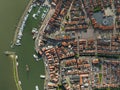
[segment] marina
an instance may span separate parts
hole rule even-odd
[[[88,24],[90,22],[85,19],[89,19],[93,22],[90,23],[91,28],[93,26],[92,30],[97,32],[97,29],[95,28],[94,21],[99,21],[97,14],[94,15],[100,8],[93,7],[92,13],[93,18],[87,18],[87,12],[89,16],[89,11],[85,10],[85,6],[86,7],[90,5],[87,4],[94,5],[97,0],[92,3],[88,0],[57,0],[51,0],[51,4],[49,0],[46,0],[44,4],[40,3],[44,0],[30,0],[26,1],[15,1],[13,6],[11,2],[6,8],[11,8],[9,12],[11,16],[5,16],[9,13],[3,15],[7,21],[1,20],[4,27],[0,28],[1,32],[0,39],[2,43],[2,48],[0,47],[1,52],[0,57],[1,63],[0,68],[0,72],[2,72],[0,79],[0,90],[62,90],[62,85],[64,88],[63,90],[106,90],[119,90],[120,83],[120,75],[119,77],[120,69],[119,54],[120,46],[119,48],[120,42],[120,34],[114,34],[110,36],[110,37],[101,33],[96,33],[96,34],[92,33],[92,39],[89,38],[88,30],[92,31]],[[113,29],[112,23],[114,21],[110,15],[111,18],[102,18],[102,22],[98,22],[103,26],[99,27],[98,25],[98,29],[102,30],[102,29],[106,30]],[[113,3],[118,7],[120,6],[118,0],[116,0],[117,2]],[[101,38],[94,39],[97,34],[101,36]],[[15,35],[11,44],[12,37],[15,30]],[[68,14],[70,14],[66,20],[64,20]],[[78,6],[84,10],[79,10]],[[8,26],[4,25],[8,22]],[[86,33],[85,37],[82,33]],[[90,2],[85,5],[83,5],[87,2]],[[74,27],[75,24],[79,27]],[[107,4],[111,2],[108,0]],[[103,1],[99,3],[106,3]],[[112,4],[109,5],[113,8]],[[19,13],[18,9],[21,8]],[[6,34],[7,35],[3,35],[3,32]],[[20,17],[21,13],[22,15],[21,19]],[[80,32],[75,30],[81,30]],[[104,7],[103,5],[99,7]],[[1,9],[1,14],[3,11]],[[22,14],[23,10],[25,12]],[[6,30],[5,32],[3,31],[1,30]],[[111,23],[108,21],[111,20]],[[79,20],[85,21],[83,22]],[[86,30],[85,32],[82,30]],[[81,15],[78,14],[81,13]]]
[[[14,40],[11,46],[11,49],[14,45],[15,44],[17,46],[21,46],[21,40],[23,36],[23,33],[29,18],[32,17],[34,22],[31,22],[35,24],[39,23],[40,22],[41,23],[43,21],[47,14],[49,10],[49,7],[48,6],[43,4],[44,5],[40,5],[33,2],[29,7],[27,12],[25,12],[25,14],[20,26],[18,26],[18,29],[16,30],[18,30],[16,34],[17,37],[14,37]],[[34,33],[33,39],[35,39],[37,37],[38,31],[36,30],[37,28],[35,25],[32,30],[32,33]],[[37,23],[35,23],[36,21]]]
[[[34,90],[35,88],[35,84],[37,83],[39,87],[40,90],[43,90],[43,87],[40,87],[44,85],[44,80],[38,80],[40,74],[44,74],[44,65],[42,61],[37,63],[35,62],[33,57],[33,53],[35,53],[34,48],[34,42],[32,38],[32,35],[30,34],[33,26],[30,25],[28,25],[32,27],[26,28],[27,26],[24,27],[24,29],[25,29],[22,34],[21,33],[19,33],[19,37],[16,33],[17,36],[16,37],[18,41],[17,45],[21,45],[20,47],[16,47],[16,46],[13,48],[13,44],[11,46],[12,48],[10,48],[10,47],[11,41],[14,35],[15,30],[19,20],[25,9],[29,1],[30,0],[22,0],[18,1],[14,0],[13,2],[7,3],[3,0],[0,1],[1,7],[0,5],[1,9],[0,10],[3,16],[4,17],[0,17],[1,21],[2,19],[1,24],[2,22],[0,29],[0,41],[3,42],[0,48],[1,52],[0,57],[1,62],[0,65],[0,72],[2,72],[0,79],[0,83],[2,83],[0,86],[0,90],[17,90],[16,82],[14,78],[15,78],[17,77],[14,77],[13,68],[13,63],[10,58],[12,53],[13,55],[15,51],[18,56],[14,57],[18,60],[17,61],[14,65],[18,67],[19,81],[17,82],[21,85],[22,89],[23,90]],[[26,73],[26,64],[28,64],[29,69],[30,67],[30,72],[28,73]],[[5,4],[7,5],[8,3],[8,6],[6,6],[6,9],[3,9]],[[34,23],[38,23],[38,19],[36,22],[32,22]],[[7,55],[10,55],[10,57],[5,56]],[[13,43],[16,44],[13,39]],[[5,17],[7,21],[4,20]],[[5,10],[7,11],[9,12],[5,12]],[[22,36],[21,38],[20,35],[22,35]],[[7,35],[4,35],[5,34]]]
[[[38,5],[35,9],[34,7],[30,14],[27,21],[26,22],[26,26],[24,28],[23,34],[24,34],[21,40],[21,44],[23,44],[19,47],[16,46],[15,49],[16,52],[18,53],[19,59],[18,58],[19,64],[18,69],[19,73],[19,77],[22,84],[21,85],[23,90],[34,90],[35,88],[35,86],[33,85],[37,84],[40,90],[43,90],[43,87],[40,86],[43,86],[44,82],[44,80],[38,80],[39,76],[39,74],[44,74],[44,66],[42,60],[41,62],[37,62],[36,64],[35,60],[38,60],[33,57],[33,53],[35,53],[34,46],[34,40],[32,38],[31,32],[33,27],[37,28],[38,26],[39,21],[40,23],[40,19],[38,20],[36,20],[32,17],[33,13],[37,12],[37,11],[39,7]],[[29,23],[30,22],[32,23]]]
[[[32,10],[33,7],[37,7],[35,6],[37,5],[33,4],[29,7],[28,12],[27,11],[24,17],[20,27],[19,28],[19,29],[16,41],[15,45],[19,46],[20,44],[21,46],[20,40],[22,39],[23,33],[24,28],[26,24],[26,22],[29,16],[29,14]]]
[[[49,7],[45,6],[47,5],[41,5],[43,6],[35,5],[37,6],[33,8],[29,14],[28,19],[27,18],[26,22],[23,32],[24,35],[23,35],[22,39],[17,39],[15,40],[20,40],[20,42],[21,46],[19,47],[15,46],[15,50],[18,54],[19,58],[18,60],[19,64],[18,69],[19,73],[19,77],[22,84],[21,85],[22,89],[25,90],[34,90],[34,84],[37,84],[40,90],[43,90],[44,86],[44,80],[42,79],[38,80],[40,74],[44,74],[44,64],[42,59],[39,63],[38,61],[40,60],[37,55],[38,54],[32,54],[35,53],[34,47],[34,43],[33,36],[32,37],[31,32],[37,34],[38,31],[36,30],[39,28],[48,11],[49,11]],[[39,19],[36,19],[32,16],[35,14],[38,13],[38,16],[35,16]],[[46,13],[46,14],[44,14],[44,17],[40,17],[43,15],[43,13]],[[47,12],[43,12],[47,10],[48,10]],[[35,62],[36,60],[37,62],[37,63]],[[39,11],[40,9],[40,13]]]

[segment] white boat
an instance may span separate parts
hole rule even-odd
[[[37,84],[35,87],[35,90],[39,90],[39,88]]]
[[[45,77],[45,75],[40,75],[40,76],[43,80]]]
[[[35,40],[37,36],[37,34],[34,34],[32,38],[34,39],[32,40]]]
[[[16,43],[20,43],[20,42],[19,38],[16,42]]]
[[[32,30],[32,34],[33,33],[37,32],[37,28],[33,28]]]
[[[36,59],[38,59],[38,56],[35,54],[33,54],[33,57]]]
[[[36,61],[39,61],[39,59],[37,55],[35,54],[33,54],[33,58],[34,57]]]
[[[32,11],[33,5],[31,5],[28,11],[30,13]]]
[[[19,85],[21,85],[21,81],[18,81]]]
[[[16,62],[16,66],[20,65],[18,64],[20,63]]]
[[[35,19],[38,19],[36,17],[36,13],[35,15],[34,13],[32,17]]]
[[[15,58],[18,59],[18,55],[17,54]]]
[[[14,45],[20,46],[21,44],[22,43],[17,43]]]

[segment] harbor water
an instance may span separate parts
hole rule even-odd
[[[11,42],[13,39],[16,27],[19,21],[19,20],[23,13],[29,1],[30,0],[14,0],[10,1],[4,0],[0,0],[0,90],[17,90],[16,85],[14,79],[13,67],[12,63],[13,63],[11,59],[5,55],[4,54],[3,52],[6,51],[14,51],[18,54],[18,58],[19,66],[18,65],[19,76],[21,81],[21,85],[23,89],[24,90],[35,90],[35,86],[38,85],[39,89],[42,90],[43,90],[44,79],[40,79],[40,74],[44,74],[43,61],[37,62],[36,63],[32,55],[35,53],[34,48],[34,42],[32,39],[31,32],[29,31],[25,31],[24,34],[22,41],[22,46],[18,47],[16,47],[13,49],[10,48]],[[26,64],[28,65],[30,69],[29,73],[27,72],[26,71]]]

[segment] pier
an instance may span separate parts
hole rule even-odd
[[[5,51],[4,54],[7,55],[14,55],[15,53],[16,52],[9,51]]]

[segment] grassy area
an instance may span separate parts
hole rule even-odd
[[[107,90],[111,90],[109,86],[107,89]]]
[[[76,53],[75,58],[78,59],[79,57],[78,53],[77,55]]]
[[[64,84],[59,83],[58,86],[57,90],[66,90],[64,86],[62,85]]]
[[[94,12],[98,12],[102,9],[99,7],[95,7],[94,10]]]
[[[101,63],[99,69],[100,67],[100,71],[102,71],[102,65]]]
[[[17,89],[18,90],[22,90],[21,85],[20,87],[19,81],[18,72],[16,64],[17,63],[16,58],[16,54],[11,54],[9,55],[12,60],[13,68],[13,73],[15,82]]]
[[[102,79],[102,75],[103,74],[99,73],[99,80],[101,84]]]
[[[17,88],[17,90],[22,90],[22,89],[18,81],[19,81],[18,73],[16,65],[16,55],[15,54],[11,56],[13,56],[13,66],[14,78]]]
[[[65,29],[64,25],[63,27],[62,25],[61,30],[64,31]]]
[[[69,16],[66,16],[65,18],[68,23],[69,20]]]

